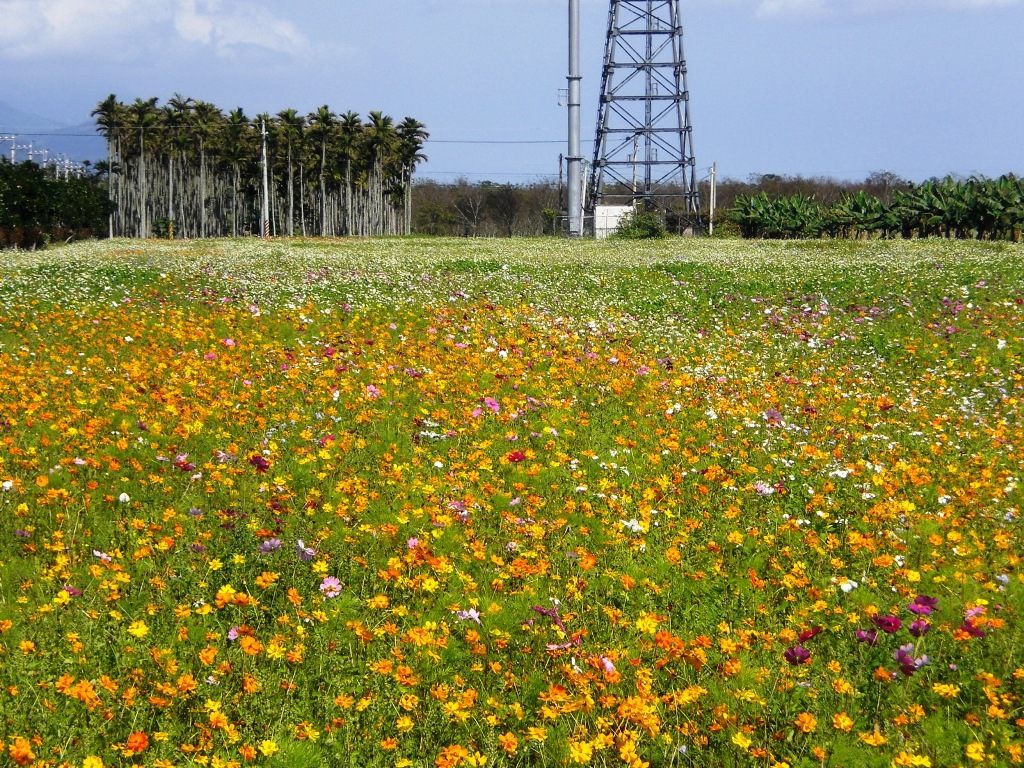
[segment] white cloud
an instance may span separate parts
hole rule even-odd
[[[210,47],[219,55],[230,55],[239,50],[254,47],[285,53],[298,53],[307,47],[306,39],[294,24],[274,14],[253,0],[179,0],[172,2],[165,0],[0,0],[0,58],[32,60],[57,54],[74,55],[88,54],[91,59],[121,60],[177,40]]]
[[[220,0],[181,0],[174,22],[176,31],[184,40],[213,46],[220,55],[229,55],[239,48],[254,46],[282,53],[300,53],[309,46],[307,40],[294,24],[273,14],[251,2],[224,2]]]

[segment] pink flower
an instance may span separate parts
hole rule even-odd
[[[341,582],[335,577],[329,576],[324,578],[319,586],[320,591],[328,598],[333,598],[338,596],[342,590]]]
[[[482,399],[484,403],[493,413],[500,413],[500,403],[494,399],[490,397],[486,397]]]

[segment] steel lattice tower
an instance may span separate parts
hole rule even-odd
[[[693,145],[679,0],[611,0],[598,118],[596,144],[588,194],[590,206],[601,203],[643,201],[663,209],[681,209],[683,216],[696,222],[700,209]]]

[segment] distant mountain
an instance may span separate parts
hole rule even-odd
[[[106,145],[92,121],[70,126],[43,116],[27,112],[0,100],[0,136],[16,135],[17,148],[14,159],[21,161],[28,159],[28,145],[32,145],[34,151],[47,150],[50,159],[62,155],[79,162],[87,160],[95,162],[106,158]],[[0,141],[0,153],[9,158],[11,149],[10,140]],[[34,156],[37,162],[43,162],[43,156]]]
[[[54,130],[67,127],[66,124],[45,117],[21,110],[5,102],[0,100],[0,133],[6,134],[33,131]]]

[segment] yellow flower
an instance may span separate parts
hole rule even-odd
[[[960,688],[952,684],[936,683],[932,687],[933,692],[945,698],[954,698],[959,694]]]
[[[927,756],[923,756],[901,751],[893,761],[892,765],[895,766],[910,768],[917,766],[924,768],[931,768],[931,760]]]
[[[864,742],[872,746],[880,746],[886,743],[887,739],[877,730],[869,734],[860,734],[860,739]]]
[[[149,633],[149,629],[144,621],[139,620],[131,623],[127,631],[131,635],[139,639],[141,639]]]
[[[404,733],[411,731],[414,726],[414,722],[410,716],[401,716],[396,721],[395,726],[397,731]]]
[[[982,762],[987,758],[984,749],[984,744],[980,742],[973,742],[967,745],[966,750],[966,756],[971,760],[977,762]]]
[[[748,750],[752,742],[750,738],[745,735],[741,730],[733,735],[732,739],[732,743],[736,745],[745,751]]]
[[[847,733],[852,729],[854,722],[847,714],[846,712],[841,712],[833,715],[832,722],[834,728],[842,732]]]
[[[584,764],[590,761],[593,755],[593,749],[591,744],[585,741],[579,742],[572,741],[569,745],[570,760],[575,763],[580,764]]]
[[[104,766],[101,758],[97,756],[91,755],[83,759],[82,768],[104,768]]]
[[[259,750],[263,755],[268,757],[272,756],[278,752],[279,748],[275,741],[268,739],[262,741],[259,746]]]
[[[638,630],[647,634],[656,634],[659,621],[657,616],[646,612],[641,612],[640,617],[636,620],[635,625]]]

